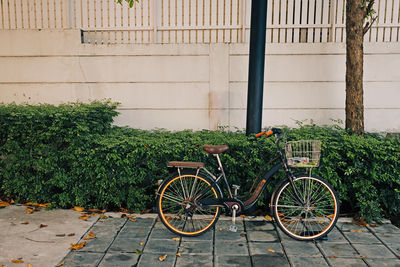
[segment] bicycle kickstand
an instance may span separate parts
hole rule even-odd
[[[238,205],[234,204],[232,207],[232,224],[229,229],[232,232],[237,232],[238,228],[235,223],[236,217],[236,213],[239,208]],[[233,185],[234,192],[234,196],[236,199],[238,189],[241,187],[237,185]]]

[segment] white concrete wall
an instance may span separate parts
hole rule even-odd
[[[244,128],[246,118],[248,62],[248,44],[202,44],[140,45],[135,44],[101,45],[80,44],[80,31],[74,30],[55,30],[39,31],[8,30],[0,32],[0,102],[33,103],[49,103],[56,104],[74,101],[86,101],[109,98],[121,103],[119,109],[121,113],[116,119],[115,124],[145,129],[164,128],[173,130],[190,129],[215,129],[219,126]],[[344,120],[345,86],[345,44],[267,44],[264,96],[263,126],[280,125],[295,126],[296,121],[310,119],[319,124],[332,124],[331,118]],[[400,44],[389,43],[365,44],[365,93],[365,123],[367,131],[381,131],[400,132]]]

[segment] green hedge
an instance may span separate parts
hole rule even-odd
[[[132,210],[141,210],[153,206],[157,180],[166,178],[173,170],[166,168],[167,162],[173,160],[204,161],[210,169],[216,170],[216,160],[212,157],[207,157],[201,146],[205,144],[227,144],[231,149],[220,157],[231,182],[241,185],[241,192],[249,189],[254,178],[269,159],[275,156],[273,138],[261,138],[256,140],[245,136],[244,132],[204,131],[194,132],[190,131],[170,132],[161,130],[157,131],[148,131],[110,126],[116,113],[116,104],[95,102],[91,104],[73,104],[56,107],[48,105],[33,106],[21,105],[0,105],[0,193],[21,202],[26,201],[51,202],[60,207],[83,206],[88,208],[115,209],[122,207]],[[367,134],[363,136],[354,136],[337,127],[304,126],[297,129],[285,129],[288,140],[311,139],[318,139],[323,141],[321,166],[313,173],[329,180],[339,193],[345,211],[358,212],[366,219],[378,219],[400,213],[400,141],[395,139],[386,139],[374,134]],[[280,178],[284,175],[280,172],[276,178]]]

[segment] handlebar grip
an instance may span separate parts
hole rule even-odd
[[[260,137],[265,134],[264,130],[263,132],[257,133],[255,136],[256,138]]]
[[[274,131],[272,130],[270,130],[265,133],[265,134],[267,137],[273,135],[274,133]]]

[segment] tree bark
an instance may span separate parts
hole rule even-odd
[[[363,0],[348,0],[346,3],[346,109],[346,118],[345,127],[354,133],[360,135],[364,134],[364,113],[363,90],[363,38],[364,34],[363,27],[365,11],[362,6]]]

